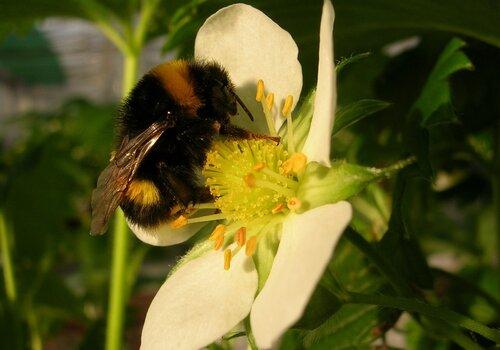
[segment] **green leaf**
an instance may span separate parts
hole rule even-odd
[[[336,15],[336,51],[342,55],[355,51],[366,50],[381,46],[387,43],[413,35],[431,31],[436,31],[468,36],[485,42],[500,48],[500,5],[499,1],[481,0],[407,0],[403,1],[395,0],[338,0],[334,3]]]
[[[319,349],[354,349],[368,347],[373,341],[387,331],[399,316],[400,312],[370,305],[343,305],[336,309],[334,314],[322,324],[312,330],[305,333],[304,344],[306,348]],[[330,274],[330,278],[334,279],[334,284],[327,284],[332,293],[342,293],[343,289],[361,291],[372,293],[381,292],[387,288],[387,283],[369,262],[364,255],[345,239],[342,238],[336,248],[333,259],[324,278]],[[332,294],[330,304],[341,303]]]
[[[413,107],[420,111],[422,118],[420,122],[423,127],[429,127],[437,124],[455,121],[456,117],[451,106],[451,92],[450,85],[448,81],[451,75],[463,69],[473,69],[472,63],[460,49],[466,45],[461,39],[454,38],[446,47],[439,57],[435,66],[429,75],[420,95]]]
[[[371,342],[383,333],[377,331],[378,327],[386,319],[393,318],[394,312],[390,310],[384,309],[376,306],[356,305],[345,305],[328,320],[322,327],[315,330],[314,337],[312,332],[305,339],[306,348],[318,350],[327,349],[369,349]],[[318,340],[314,338],[320,335],[320,332],[327,333]]]
[[[433,282],[433,278],[423,253],[418,242],[413,234],[412,229],[407,217],[407,213],[412,210],[410,199],[406,190],[412,168],[408,168],[398,175],[394,195],[393,207],[388,231],[379,243],[380,254],[384,256],[402,278],[404,278],[408,285],[416,285],[422,288],[432,288]]]
[[[384,101],[376,100],[367,99],[363,100],[360,100],[345,106],[341,106],[336,112],[335,121],[334,127],[332,133],[332,137],[344,129],[356,123],[369,116],[390,106],[390,103]]]

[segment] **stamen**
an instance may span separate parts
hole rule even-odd
[[[255,164],[255,166],[251,169],[258,172],[259,171],[265,168],[266,168],[266,167],[265,163],[262,162]]]
[[[188,220],[186,216],[182,215],[181,215],[173,221],[169,223],[169,226],[174,229],[180,228],[188,224]]]
[[[271,170],[271,169],[266,168],[262,170],[263,173],[269,176],[274,178],[279,181],[286,183],[287,185],[293,189],[294,189],[298,186],[298,182],[287,177],[276,172]]]
[[[213,221],[226,219],[225,215],[221,213],[217,214],[214,214],[197,217],[193,218],[189,218],[187,221],[187,224],[197,223],[202,222]]]
[[[262,99],[264,95],[264,84],[263,80],[260,79],[257,84],[257,88],[256,97],[255,96],[256,101],[260,102]]]
[[[215,206],[220,210],[224,217],[229,223],[239,222],[233,233],[241,226],[249,227],[249,221],[259,218],[264,218],[272,215],[271,210],[279,203],[284,203],[286,209],[287,199],[294,197],[298,184],[291,175],[285,175],[279,167],[290,157],[284,147],[264,140],[217,141],[207,156],[207,160],[203,172],[211,193],[214,197]],[[225,232],[230,232],[228,227]]]
[[[305,167],[307,163],[307,158],[305,154],[301,153],[294,153],[290,158],[283,163],[281,168],[284,173],[287,174],[292,174],[290,173],[298,174],[302,172],[302,171]]]
[[[274,183],[269,181],[257,179],[255,179],[254,186],[256,186],[269,189],[274,191],[285,196],[292,196],[295,192],[291,189]]]
[[[224,251],[224,268],[225,270],[229,270],[232,257],[232,252],[229,248]]]
[[[216,239],[216,240],[214,244],[214,250],[219,250],[222,246],[224,242],[224,236],[222,235],[220,236]]]
[[[290,210],[295,212],[296,211],[300,209],[301,205],[301,200],[296,197],[292,197],[294,198],[290,198],[287,203],[287,206]]]
[[[195,206],[195,209],[199,210],[204,209],[217,209],[217,208],[214,203],[200,203]]]
[[[250,257],[251,256],[254,254],[257,246],[257,238],[256,236],[252,236],[251,239],[250,237],[246,243],[245,252],[246,255]]]
[[[221,236],[223,237],[226,231],[226,226],[222,224],[218,224],[212,232],[209,238],[211,240],[215,240],[215,241]]]
[[[250,173],[247,173],[243,178],[244,181],[247,186],[247,187],[251,188],[255,187],[256,181],[256,179],[254,175]]]
[[[273,106],[274,100],[274,93],[269,93],[266,98],[266,106],[269,111],[271,111]]]
[[[286,117],[290,114],[291,114],[293,102],[293,97],[292,95],[288,95],[285,100],[282,110],[282,116]]]
[[[246,227],[242,227],[238,229],[235,235],[235,241],[239,247],[241,247],[245,244],[246,240]]]
[[[280,213],[278,212],[282,212],[285,207],[286,206],[282,203],[277,204],[272,210],[272,213],[275,214]]]
[[[293,126],[291,113],[293,102],[293,97],[290,95],[288,95],[285,101],[285,104],[282,111],[284,117],[285,116],[286,117],[287,125],[287,140],[288,150],[291,155],[295,152],[295,146],[293,134]]]

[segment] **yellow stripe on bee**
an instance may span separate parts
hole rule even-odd
[[[160,199],[160,193],[158,189],[152,181],[146,180],[134,180],[129,184],[126,195],[132,201],[142,205],[151,205],[157,203]]]
[[[192,82],[189,76],[189,69],[188,62],[184,60],[176,60],[164,63],[157,66],[152,70],[153,74],[161,81],[165,89],[176,101],[180,105],[185,108],[191,116],[196,116],[197,109],[202,106],[202,103],[196,95]]]

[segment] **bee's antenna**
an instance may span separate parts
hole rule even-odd
[[[250,111],[240,98],[236,93],[232,92],[233,95],[237,101],[243,109],[250,119],[252,121],[254,121],[254,118],[251,112]]]

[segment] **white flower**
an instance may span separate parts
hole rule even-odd
[[[161,287],[149,308],[142,334],[142,349],[195,349],[208,345],[231,330],[250,314],[251,325],[257,345],[261,348],[270,348],[288,328],[299,319],[324,270],[343,231],[351,219],[352,211],[350,204],[344,201],[320,206],[301,212],[294,213],[294,205],[300,206],[300,201],[288,201],[290,210],[271,219],[255,212],[258,230],[254,235],[253,246],[250,239],[246,239],[247,254],[237,253],[245,242],[244,232],[235,233],[240,225],[237,217],[227,227],[219,226],[212,236],[219,245],[229,245],[224,251],[210,250],[210,241],[196,248],[189,261],[183,262]],[[290,94],[288,114],[298,100],[302,85],[301,67],[297,60],[298,50],[291,36],[260,11],[243,4],[236,4],[222,9],[208,19],[199,31],[196,40],[195,51],[197,58],[212,59],[226,67],[237,88],[237,92],[256,115],[262,114],[260,103],[255,102],[256,83],[261,78],[266,84],[266,88],[274,93],[274,101],[268,101],[267,116],[272,117],[277,130],[283,121],[277,114]],[[309,161],[329,166],[331,133],[336,105],[336,88],[332,37],[334,14],[333,7],[329,0],[325,0],[321,23],[317,90],[311,128],[302,151]],[[150,244],[166,243],[164,238],[135,230],[137,235]],[[176,242],[190,236],[186,225],[183,233],[170,240]],[[224,236],[224,231],[232,226],[233,235]],[[274,238],[280,242],[276,251],[272,247]],[[283,176],[270,169],[270,174],[278,178]],[[293,180],[285,178],[281,180],[294,186]],[[299,164],[297,172],[303,171],[305,164]],[[228,237],[235,237],[235,243],[229,244]],[[264,133],[265,125],[263,121],[259,131]],[[276,157],[286,153],[276,150]],[[261,239],[264,234],[272,239]],[[252,215],[251,207],[245,213]],[[298,154],[299,161],[305,159]],[[283,191],[291,191],[285,186]],[[257,237],[260,243],[256,246]]]

